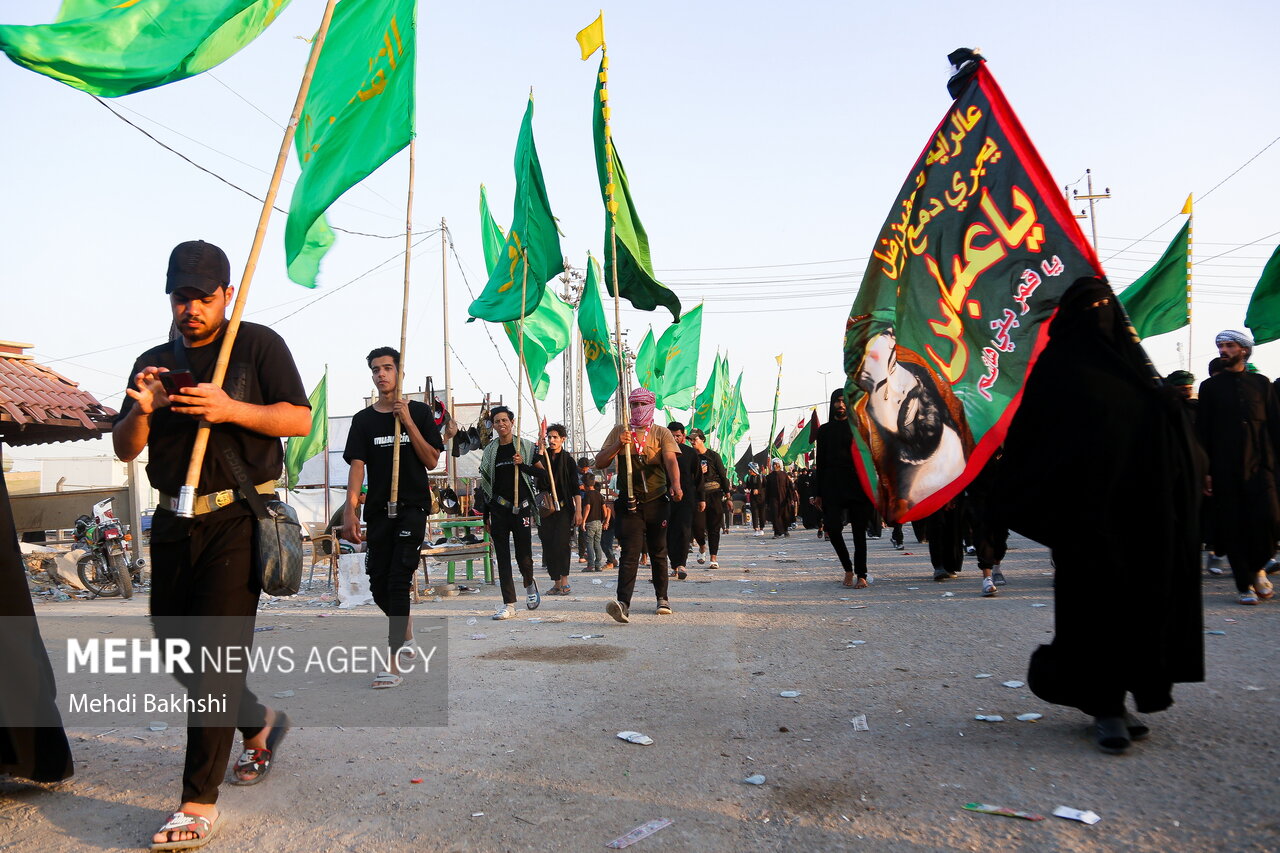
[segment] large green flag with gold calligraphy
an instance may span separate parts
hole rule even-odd
[[[416,0],[344,0],[336,6],[293,141],[302,170],[295,185],[285,232],[285,247],[289,278],[299,284],[314,288],[321,259],[335,240],[322,215],[337,199],[407,145],[414,134],[415,108]]]
[[[520,129],[515,154],[516,189],[513,214],[497,266],[491,273],[483,291],[470,305],[469,312],[472,318],[496,322],[510,322],[532,313],[542,300],[546,282],[564,269],[556,222],[551,210],[532,131],[534,103],[530,95]]]
[[[847,324],[844,344],[845,390],[857,466],[865,488],[889,521],[918,520],[946,504],[975,476],[1003,440],[1061,295],[1077,278],[1102,275],[1100,264],[1018,119],[979,55],[962,49],[950,55],[957,71],[948,86],[954,100],[913,166],[878,237]]]
[[[588,256],[587,274],[580,301],[577,320],[584,350],[585,371],[590,385],[592,399],[598,411],[603,412],[609,399],[614,395],[619,383],[619,373],[615,351],[608,327],[599,287],[599,265],[593,257]]]
[[[254,40],[278,15],[289,0],[63,0],[55,23],[30,26],[0,24],[0,49],[15,63],[83,91],[103,97],[118,97],[185,79],[215,67]]]
[[[547,287],[537,308],[525,318],[523,337],[520,333],[520,321],[504,322],[502,326],[513,348],[518,354],[522,352],[533,395],[538,399],[546,399],[550,385],[550,377],[546,370],[548,364],[568,346],[571,338],[573,314],[573,308],[552,290]],[[490,210],[484,185],[482,183],[480,196],[481,238],[487,273],[492,275],[501,259],[505,236]]]

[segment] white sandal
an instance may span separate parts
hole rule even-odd
[[[402,684],[404,679],[401,675],[389,672],[379,672],[372,683],[372,689],[387,689],[397,687]]]

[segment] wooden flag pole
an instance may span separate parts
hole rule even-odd
[[[412,136],[409,145],[409,159],[406,213],[406,230],[402,308],[402,318],[400,336],[400,356],[397,373],[395,401],[400,401],[402,397],[410,292],[410,275],[412,240],[412,214],[414,191],[416,141]],[[390,498],[387,507],[387,518],[392,519],[397,518],[402,426],[400,419],[396,416],[394,432]],[[428,406],[433,410],[434,401],[429,401]]]
[[[1188,346],[1187,351],[1187,370],[1190,371],[1192,362],[1191,354],[1194,340],[1193,335],[1192,300],[1192,265],[1194,218],[1192,206],[1192,198],[1189,194],[1186,205],[1188,215],[1187,253],[1186,264]]]
[[[614,170],[609,112],[607,106],[607,79],[601,85],[606,98],[597,108],[603,111],[605,153],[607,177],[606,204],[609,215],[609,236],[612,259],[612,279],[615,314],[615,345],[620,387],[624,402],[629,399],[629,373],[627,369],[621,341],[620,298],[617,273],[616,204],[613,198]],[[629,496],[633,488],[631,442],[627,441],[624,454],[625,475]],[[621,405],[617,412],[618,425],[625,427],[624,432],[629,430],[629,418]],[[602,42],[601,49],[604,68],[608,69],[607,48]],[[628,502],[628,507],[634,507],[636,502],[633,494]]]
[[[447,276],[447,239],[448,233],[446,220],[442,216],[441,223],[442,274],[442,305],[445,393],[446,403],[450,418],[454,415],[451,379],[449,325],[448,314],[449,310]],[[446,448],[446,474],[450,489],[456,494],[457,486],[457,464],[452,453]]]
[[[319,57],[330,25],[337,0],[327,0],[321,23],[314,39],[290,119],[285,130],[272,177],[265,197],[252,244],[237,292],[232,313],[223,336],[211,383],[221,387],[226,375],[231,351],[235,341],[252,281],[293,139]],[[194,506],[197,489],[210,435],[210,425],[202,420],[198,427],[184,484],[180,491],[176,515],[186,518],[194,518]]]
[[[516,429],[513,438],[515,454],[519,456],[520,444],[519,446],[523,403],[523,381],[527,373],[527,369],[524,355],[524,326],[526,307],[528,263],[527,256],[527,250],[521,249],[522,269],[522,295],[521,312],[518,327],[518,337],[519,341],[518,352],[520,369],[517,376],[518,383],[517,394],[517,410]],[[518,513],[519,505],[519,465],[513,465],[514,483],[512,513]]]

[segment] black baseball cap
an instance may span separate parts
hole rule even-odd
[[[216,245],[200,240],[182,242],[172,250],[169,260],[165,290],[167,294],[183,288],[194,288],[207,295],[230,284],[230,265],[226,253]]]

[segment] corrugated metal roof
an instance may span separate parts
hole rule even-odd
[[[0,441],[12,446],[94,438],[110,431],[115,411],[100,404],[93,395],[80,389],[77,383],[16,350],[24,345],[11,345],[0,348]]]

